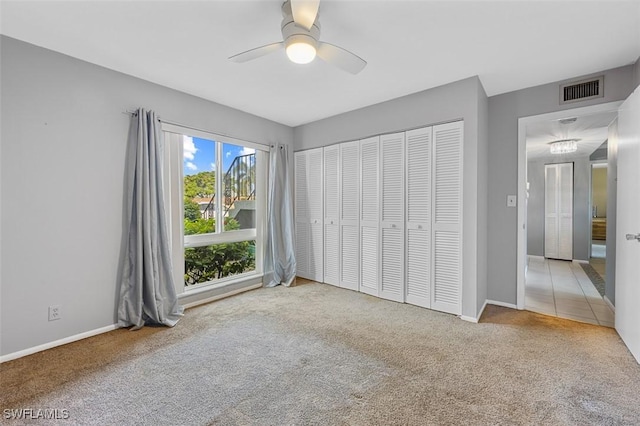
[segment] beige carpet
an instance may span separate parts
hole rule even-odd
[[[387,301],[322,284],[310,283],[291,288],[261,289],[186,311],[186,317],[173,329],[148,327],[136,332],[119,330],[0,365],[0,409],[4,410],[22,408],[68,410],[69,419],[57,421],[61,424],[123,424],[184,425],[383,424],[576,424],[640,424],[640,369],[613,329],[489,305],[479,324],[468,323],[450,315]],[[55,424],[50,420],[20,421],[7,424]]]

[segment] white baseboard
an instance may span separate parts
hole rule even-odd
[[[120,327],[116,324],[103,327],[78,334],[23,350],[0,356],[0,363],[2,363],[16,359],[42,351],[90,337],[118,329]],[[220,294],[187,303],[182,306],[189,308],[231,296],[246,291],[262,287],[262,283],[259,283],[240,288],[232,289]],[[182,296],[194,295],[193,293],[187,295],[183,294]]]
[[[42,351],[73,342],[115,330],[119,328],[117,324],[111,325],[81,333],[61,339],[47,343],[33,347],[1,356],[0,357],[0,363],[2,363],[16,359]]]
[[[578,264],[587,264],[590,262],[587,260],[575,259],[574,258],[572,262]]]
[[[538,260],[543,261],[545,260],[544,256],[534,255],[528,255],[528,257]]]
[[[608,297],[605,295],[603,298],[605,302],[613,311],[615,314],[615,307]]]
[[[487,305],[487,301],[485,299],[485,301],[477,316],[478,317],[473,317],[462,315],[461,314],[460,318],[465,321],[474,323],[478,323]]]
[[[499,301],[491,300],[487,300],[486,303],[492,305],[510,308],[513,309],[517,309],[517,307],[515,304],[507,303]]]

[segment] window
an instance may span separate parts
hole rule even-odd
[[[169,213],[176,282],[184,283],[185,289],[214,284],[223,284],[235,278],[255,276],[262,273],[262,231],[265,214],[267,147],[260,145],[163,123],[165,134],[165,166],[170,170],[165,172],[165,195]]]

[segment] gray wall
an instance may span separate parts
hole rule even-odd
[[[527,255],[544,256],[544,208],[545,204],[544,193],[545,184],[544,171],[544,161],[529,161],[527,164],[527,181],[529,185],[527,204]]]
[[[608,216],[606,232],[607,237],[606,244],[605,296],[615,306],[615,275],[617,222],[615,219],[617,216],[617,170],[618,136],[618,122],[617,118],[609,126],[608,144],[607,187],[607,208]]]
[[[563,105],[559,105],[559,82],[520,90],[490,97],[489,102],[489,196],[488,221],[489,225],[488,240],[488,299],[516,305],[517,239],[517,209],[506,207],[505,201],[507,194],[517,194],[518,168],[518,118],[627,99],[632,91],[633,75],[633,65],[614,69],[592,74],[605,76],[605,93],[603,98]],[[576,79],[584,78],[589,76],[576,76]]]
[[[293,133],[291,128],[217,104],[6,37],[1,37],[1,114],[3,121],[1,137],[1,186],[0,199],[2,203],[0,353],[4,355],[114,324],[118,266],[121,244],[125,150],[130,117],[124,111],[142,107],[156,110],[162,118],[194,127],[263,143],[281,142],[291,144]],[[48,323],[48,305],[62,305],[62,319]]]
[[[590,237],[590,202],[589,198],[590,188],[590,176],[591,164],[588,157],[571,160],[574,164],[573,232],[573,259],[589,261]],[[527,167],[527,177],[530,184],[529,195],[527,206],[527,255],[544,256],[544,200],[545,182],[544,178],[545,164],[552,164],[551,162],[539,161],[529,161]]]
[[[475,318],[486,298],[486,265],[479,264],[485,260],[483,256],[478,256],[478,251],[485,251],[485,242],[479,239],[478,228],[483,225],[487,213],[481,211],[485,204],[479,204],[478,199],[487,193],[486,163],[479,165],[478,156],[487,157],[486,123],[479,124],[479,119],[486,120],[488,110],[486,96],[477,77],[467,79],[346,113],[294,128],[295,150],[302,150],[324,146],[339,142],[362,139],[370,136],[404,130],[428,125],[464,119],[463,231],[464,235],[463,255],[464,259],[463,276],[463,315]]]

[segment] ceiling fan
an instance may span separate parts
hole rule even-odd
[[[240,63],[246,62],[255,59],[284,48],[289,59],[293,62],[299,64],[308,64],[317,56],[323,60],[343,70],[353,74],[358,74],[368,63],[356,55],[342,48],[332,44],[319,41],[320,35],[320,28],[318,12],[320,0],[288,0],[283,3],[282,8],[283,19],[281,25],[283,41],[269,44],[240,53],[230,57],[229,60]]]

